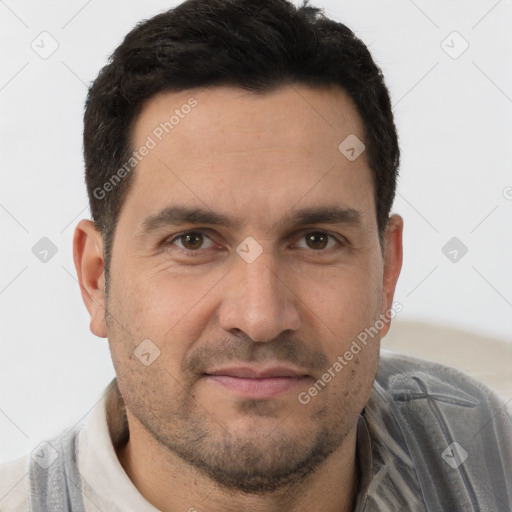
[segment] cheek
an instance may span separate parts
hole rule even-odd
[[[325,395],[325,399],[334,400],[341,400],[345,403],[353,404],[355,414],[368,398],[378,366],[378,357],[380,348],[379,337],[372,329],[380,313],[381,293],[378,283],[378,270],[367,268],[362,271],[356,271],[353,267],[350,271],[329,276],[329,284],[313,287],[307,301],[312,311],[309,322],[316,326],[310,334],[313,338],[322,343],[322,348],[327,357],[328,363],[323,380],[329,380],[330,391]]]
[[[144,273],[127,268],[126,274],[121,277],[113,275],[109,305],[109,309],[115,319],[110,326],[109,338],[113,343],[116,354],[124,358],[132,358],[134,349],[144,340],[148,339],[160,349],[160,360],[175,366],[181,361],[189,347],[200,335],[208,319],[205,307],[208,303],[208,292],[216,281],[205,275],[197,278],[161,272]],[[137,275],[133,280],[125,276]]]
[[[356,336],[359,332],[373,323],[379,314],[381,298],[381,288],[379,287],[377,273],[369,268],[357,268],[352,266],[314,278],[301,278],[300,285],[302,289],[298,295],[302,298],[307,306],[306,311],[310,310],[318,320],[314,321],[324,323],[326,331],[339,340],[346,340],[352,336]]]

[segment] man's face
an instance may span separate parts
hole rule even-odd
[[[334,451],[353,428],[370,394],[378,364],[379,335],[370,340],[340,368],[334,364],[349,350],[354,339],[388,310],[396,279],[387,285],[378,235],[371,174],[365,152],[352,162],[337,148],[352,133],[364,142],[363,125],[349,97],[338,88],[312,89],[295,84],[260,96],[237,88],[220,87],[157,95],[146,104],[133,129],[132,146],[137,150],[151,138],[157,143],[138,165],[118,221],[111,262],[107,333],[121,393],[131,414],[163,446],[225,486],[249,491],[274,489],[305,476]],[[212,219],[169,222],[171,215],[160,215],[166,208],[191,208],[223,216],[231,225],[215,224]],[[296,219],[300,211],[326,208],[339,209],[341,214],[330,219]],[[179,109],[182,115],[169,134],[156,129]],[[308,390],[330,370],[331,378],[312,393]],[[198,105],[180,110],[192,96]]]

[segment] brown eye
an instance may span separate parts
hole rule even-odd
[[[186,251],[195,252],[202,248],[204,249],[211,248],[213,244],[209,237],[202,233],[198,232],[190,231],[177,236],[171,240],[165,245],[171,246],[176,244],[178,248]],[[210,242],[210,246],[204,247],[205,240],[208,240]],[[177,243],[178,240],[181,243]]]
[[[310,232],[305,234],[302,238],[306,240],[306,244],[307,248],[312,249],[317,251],[321,251],[324,249],[333,247],[333,245],[327,247],[329,243],[329,239],[334,240],[339,246],[340,243],[334,236],[324,232],[315,231],[317,232]]]
[[[306,239],[308,246],[314,249],[324,249],[328,242],[328,237],[323,233],[311,233],[306,235]]]
[[[198,233],[191,233],[193,234],[189,234],[181,236],[183,246],[187,249],[191,249],[192,250],[197,249],[201,246],[203,241],[202,238],[202,234]]]

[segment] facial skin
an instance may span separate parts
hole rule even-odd
[[[104,294],[102,240],[90,221],[82,220],[76,228],[74,243],[75,261],[84,300],[90,314],[92,333],[108,338],[119,386],[128,410],[130,440],[118,453],[121,464],[144,497],[161,511],[196,510],[220,511],[247,509],[257,511],[352,510],[357,484],[355,457],[357,419],[369,396],[378,366],[379,340],[389,329],[389,323],[306,405],[298,400],[350,347],[356,336],[390,309],[402,261],[402,218],[392,215],[386,233],[384,258],[379,243],[371,173],[365,153],[350,162],[337,147],[351,133],[364,141],[363,124],[350,98],[338,88],[315,89],[294,85],[259,95],[228,86],[160,94],[149,100],[136,122],[132,136],[133,149],[142,146],[155,129],[193,96],[198,104],[139,164],[119,218],[112,252],[108,304]],[[255,379],[216,379],[206,375],[222,368],[239,367],[263,370],[280,365],[295,368],[303,377],[279,379],[289,385],[279,392],[277,379],[265,380],[271,388],[242,392],[218,381],[254,383]],[[222,214],[239,225],[227,226],[204,223],[162,224],[150,232],[143,232],[143,221],[168,207],[180,205]],[[351,218],[340,224],[329,222],[293,224],[287,219],[302,209],[328,206],[354,210]],[[148,367],[133,354],[138,345],[148,338],[161,352]],[[263,250],[250,264],[236,251],[239,246],[253,256],[258,246],[241,244],[251,236]]]

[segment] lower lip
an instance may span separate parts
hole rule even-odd
[[[289,391],[305,381],[306,377],[285,377],[253,378],[243,378],[220,375],[206,375],[206,378],[210,381],[225,387],[247,397],[256,398],[269,398],[274,397]]]

